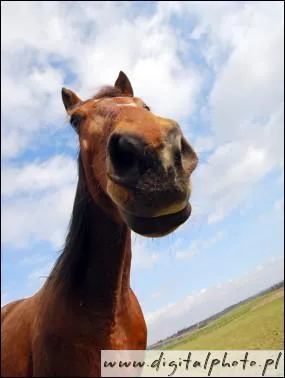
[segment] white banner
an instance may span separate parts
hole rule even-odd
[[[142,351],[120,350],[103,350],[101,353],[101,377],[134,377],[138,376],[145,377],[215,377],[284,377],[284,350],[242,350],[224,351],[220,350],[216,351],[197,351],[199,350],[187,351],[150,350]]]

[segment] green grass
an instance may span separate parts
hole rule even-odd
[[[284,311],[283,310],[284,288],[273,291],[261,297],[255,298],[237,307],[206,326],[183,337],[172,341],[168,344],[162,349],[175,350],[219,350],[272,349],[284,349],[283,326]]]

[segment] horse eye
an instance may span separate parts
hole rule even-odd
[[[150,108],[145,104],[143,104],[143,108],[144,108],[149,111],[150,111]]]
[[[72,126],[76,129],[78,128],[80,123],[82,119],[82,116],[78,114],[73,114],[70,119],[70,122]]]

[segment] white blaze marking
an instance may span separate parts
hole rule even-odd
[[[124,97],[116,97],[116,99],[121,99],[124,101],[122,102],[116,102],[116,105],[121,107],[122,106],[131,106],[136,107],[138,106],[133,99],[131,99]]]
[[[134,101],[133,100],[127,97],[121,97],[123,96],[119,97],[114,97],[117,99],[121,99],[126,100],[126,99],[130,101]]]
[[[174,137],[171,137],[169,141],[165,144],[165,146],[160,153],[160,158],[163,165],[166,171],[173,163],[173,153],[174,147],[179,148],[177,149],[181,150],[181,137],[182,136],[178,135]]]
[[[124,103],[122,104],[118,103],[115,105],[122,107],[122,106],[137,107],[138,105],[134,103]]]
[[[134,101],[129,99],[125,97],[116,97],[115,99],[121,99],[125,100],[123,103],[118,103],[115,101],[114,101],[114,105],[121,106],[127,106],[138,107],[138,106]],[[101,99],[94,99],[93,102],[96,103],[103,100],[103,98]],[[107,100],[112,101],[114,100],[113,98],[112,98]],[[126,100],[128,101],[130,102],[125,102]]]

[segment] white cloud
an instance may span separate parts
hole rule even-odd
[[[183,248],[183,250],[178,250],[176,253],[176,259],[181,260],[188,260],[192,259],[195,255],[203,250],[212,246],[219,242],[222,238],[223,239],[226,234],[225,230],[220,230],[214,235],[208,239],[204,239],[200,238],[191,242],[188,248]]]
[[[1,221],[2,242],[19,248],[24,248],[38,241],[45,241],[50,243],[54,248],[58,248],[62,246],[64,242],[64,237],[67,230],[68,219],[71,215],[73,201],[74,199],[75,187],[72,185],[66,185],[54,192],[48,192],[41,196],[26,197],[17,199],[2,206]]]
[[[198,136],[195,140],[195,147],[197,151],[198,154],[200,154],[206,151],[210,151],[215,147],[215,143],[214,138],[209,136],[205,137],[200,137]]]
[[[21,266],[29,267],[48,262],[50,258],[48,255],[32,254],[33,255],[26,256],[19,262]]]
[[[283,104],[284,96],[284,55],[284,15],[282,2],[254,2],[202,3],[195,2],[190,5],[181,5],[185,12],[196,14],[199,20],[191,36],[205,45],[204,53],[210,65],[214,70],[216,75],[206,108],[203,111],[210,126],[212,136],[198,137],[195,142],[195,147],[202,152],[216,148],[209,157],[207,164],[202,161],[195,175],[193,186],[193,195],[194,201],[202,212],[208,216],[208,223],[212,224],[222,220],[245,199],[248,192],[253,183],[258,181],[274,168],[280,168],[284,154],[284,108]]]
[[[193,258],[199,251],[199,246],[201,242],[200,240],[194,240],[196,241],[192,241],[189,247],[183,249],[176,252],[176,259],[181,260],[189,260]]]
[[[2,170],[1,189],[2,195],[8,197],[23,194],[33,194],[39,191],[56,190],[66,185],[75,183],[77,170],[75,160],[69,157],[62,155],[55,155],[49,159],[41,162],[35,162],[28,164],[6,164]]]
[[[132,267],[134,268],[138,268],[142,269],[151,268],[157,261],[159,257],[158,253],[151,251],[147,247],[147,243],[146,239],[142,239],[144,238],[137,236],[131,240],[133,240],[132,251]]]
[[[36,268],[31,271],[28,276],[28,281],[27,286],[30,287],[38,287],[43,284],[46,280],[54,264],[54,262],[49,262],[44,265],[46,266],[38,267]]]
[[[166,116],[180,118],[190,113],[195,107],[195,95],[199,87],[200,79],[198,71],[192,64],[183,65],[178,55],[181,38],[172,28],[154,15],[131,18],[128,4],[105,3],[100,4],[92,2],[74,2],[70,4],[59,2],[50,3],[7,3],[2,9],[2,54],[1,89],[5,95],[2,102],[2,108],[4,121],[3,134],[5,141],[2,146],[2,156],[8,158],[17,156],[34,141],[41,129],[52,122],[52,127],[59,127],[63,124],[64,110],[60,96],[60,90],[64,83],[66,67],[76,75],[75,88],[83,96],[93,95],[96,88],[103,84],[113,84],[120,70],[125,70],[133,82],[136,94],[145,98],[156,112]],[[10,22],[13,18],[13,28]]]
[[[206,248],[207,248],[215,244],[221,240],[222,239],[223,239],[226,234],[226,232],[224,231],[219,231],[212,237],[208,239],[210,240],[206,240],[203,245],[205,249]]]
[[[1,90],[4,94],[2,104],[2,125],[3,123],[2,135],[3,139],[1,145],[3,158],[9,158],[14,157],[22,152],[28,147],[34,147],[33,142],[35,143],[40,131],[44,127],[57,128],[64,124],[64,115],[63,106],[60,99],[60,90],[63,84],[63,73],[50,66],[46,66],[42,68],[38,67],[39,63],[34,62],[33,64],[26,58],[25,53],[21,50],[19,52],[11,47],[7,55],[2,52],[3,62],[3,66],[1,70]],[[20,68],[18,67],[20,60],[22,64]]]
[[[195,294],[186,297],[182,300],[176,303],[171,303],[160,309],[146,315],[149,337],[148,346],[159,340],[169,336],[181,329],[204,319],[222,310],[227,307],[247,298],[255,294],[284,279],[283,257],[270,261],[245,275],[223,283],[219,283],[213,287],[203,288]]]
[[[257,182],[273,169],[277,167],[281,157],[280,153],[282,148],[273,150],[276,145],[273,139],[264,138],[268,131],[264,127],[262,138],[260,136],[260,141],[238,142],[232,142],[221,145],[210,155],[207,164],[201,164],[194,179],[193,192],[194,204],[197,200],[197,205],[202,212],[208,214],[208,220],[209,224],[214,223],[222,219],[227,215],[235,208],[240,205],[245,198],[251,186]],[[266,126],[274,128],[276,124],[272,124],[271,119]],[[282,123],[282,119],[278,119],[278,129]],[[282,137],[280,132],[276,139]]]
[[[280,211],[283,209],[284,211],[284,197],[280,199],[275,202],[274,205],[275,210]]]
[[[5,165],[2,171],[1,189],[3,197],[1,219],[2,220],[1,229],[3,233],[2,242],[11,245],[22,248],[37,241],[47,241],[57,248],[63,244],[64,238],[72,208],[75,191],[75,186],[77,171],[76,165],[74,160],[68,156],[60,155],[45,161],[35,162],[28,164],[13,164]]]
[[[271,227],[274,222],[278,227],[284,225],[284,197],[283,197],[276,200],[274,201],[268,209],[262,212],[258,215],[257,220],[264,224],[264,225],[267,224],[267,227]],[[284,238],[284,231],[281,236],[283,240]]]

